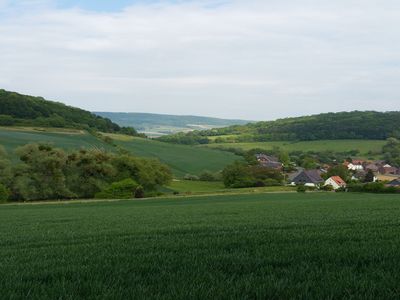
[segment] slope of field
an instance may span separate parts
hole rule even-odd
[[[175,176],[182,177],[187,174],[192,174],[199,175],[201,172],[206,171],[216,172],[221,170],[227,165],[240,158],[233,154],[212,149],[200,148],[189,146],[169,144],[147,139],[128,137],[124,139],[119,138],[114,135],[108,135],[114,138],[115,143],[131,152],[135,155],[145,157],[152,157],[156,158],[170,166]]]
[[[245,124],[251,121],[239,120],[223,119],[217,118],[198,116],[172,115],[162,114],[140,113],[124,113],[102,112],[95,112],[95,114],[110,119],[121,126],[130,126],[147,135],[153,137],[161,136],[167,134],[171,134],[179,132],[185,132],[195,130],[202,130],[214,128]]]
[[[273,194],[203,197],[57,205],[17,205],[0,207],[0,244],[0,282],[1,298],[8,299],[208,299],[395,299],[399,297],[400,267],[400,195],[393,195],[316,193],[312,194]]]
[[[262,142],[242,143],[218,143],[205,145],[206,147],[219,148],[221,147],[226,148],[239,148],[244,150],[248,150],[257,148],[269,150],[275,147],[279,147],[287,151],[322,151],[345,152],[354,150],[358,150],[362,154],[367,155],[370,151],[375,153],[381,151],[383,146],[387,143],[383,140],[320,140],[318,141],[302,141],[298,142],[286,141]]]
[[[46,143],[50,143],[60,148],[67,150],[78,149],[83,148],[90,149],[94,148],[111,150],[114,148],[103,142],[87,132],[78,130],[71,130],[47,128],[36,128],[0,127],[0,143],[11,155],[17,147],[30,143],[35,143],[39,142]]]
[[[118,145],[128,150],[137,156],[157,158],[171,168],[175,176],[182,177],[186,174],[199,174],[205,170],[216,172],[223,169],[226,165],[241,157],[233,155],[233,154],[211,149],[203,149],[189,146],[175,145],[160,142],[147,139],[115,134],[105,134],[112,137]],[[115,151],[115,148],[90,134],[84,131],[48,128],[36,128],[0,127],[0,143],[11,155],[17,147],[30,143],[41,142],[50,143],[56,146],[67,150],[84,148],[89,149],[95,148]]]

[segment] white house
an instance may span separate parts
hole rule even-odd
[[[328,178],[325,182],[324,186],[331,185],[335,191],[336,190],[340,188],[345,187],[346,187],[346,183],[341,177],[337,176],[333,176],[329,178]]]

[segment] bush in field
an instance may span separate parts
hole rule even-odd
[[[6,202],[9,199],[10,193],[9,191],[4,185],[0,184],[0,203]]]
[[[135,193],[139,185],[133,180],[131,179],[126,179],[121,181],[112,183],[110,186],[95,195],[95,198],[102,199],[129,199],[133,198],[136,194]]]
[[[326,185],[321,188],[323,191],[333,191],[334,189],[332,185]]]
[[[139,185],[135,190],[134,195],[135,198],[144,198],[145,196],[145,192],[142,186]]]
[[[307,191],[307,187],[303,186],[305,185],[300,185],[298,186],[297,187],[297,192],[301,193],[305,193]]]
[[[207,171],[204,171],[204,172],[200,174],[199,179],[201,181],[217,181],[217,179],[215,175],[211,172]]]
[[[223,170],[222,175],[224,183],[226,187],[236,188],[251,187],[258,187],[272,185],[280,185],[283,180],[283,174],[279,171],[273,169],[262,167],[258,165],[250,165],[243,162],[236,162],[233,164],[228,166]]]
[[[31,144],[18,148],[16,152],[20,159],[21,163],[11,168],[4,158],[4,151],[0,150],[0,183],[6,186],[11,192],[11,200],[21,201],[58,199],[85,198],[89,199],[98,196],[109,198],[128,197],[124,189],[128,184],[124,180],[128,178],[136,183],[134,187],[130,181],[132,187],[129,197],[132,198],[138,185],[141,185],[145,192],[150,192],[167,183],[172,179],[172,175],[168,167],[155,160],[138,158],[125,154],[119,155],[99,150],[81,150],[67,154],[62,150],[46,144]]]
[[[197,175],[187,174],[184,176],[184,180],[193,181],[198,181],[200,179]]]

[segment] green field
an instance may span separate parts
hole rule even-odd
[[[358,150],[361,154],[366,155],[369,151],[376,152],[380,152],[387,141],[381,140],[320,140],[318,141],[303,141],[297,142],[285,141],[263,142],[241,143],[215,143],[206,145],[206,146],[215,148],[219,147],[232,148],[239,148],[245,150],[250,150],[255,148],[259,148],[267,150],[273,149],[273,147],[279,147],[287,151],[323,151],[344,152],[354,150]]]
[[[40,142],[49,143],[66,150],[85,148],[89,149],[93,148],[110,150],[113,148],[87,132],[76,130],[62,130],[60,129],[56,130],[49,128],[50,129],[36,128],[38,129],[30,128],[12,128],[0,127],[0,143],[11,155],[17,147],[22,146],[28,143],[36,143]]]
[[[155,200],[43,205],[0,205],[0,290],[2,299],[265,299],[398,299],[400,295],[399,285],[400,279],[400,195],[392,195],[316,193],[302,195],[295,193],[200,197]]]
[[[232,193],[236,194],[245,193],[254,193],[277,192],[282,192],[295,191],[295,187],[287,186],[258,187],[246,188],[235,189],[231,188],[226,188],[222,182],[210,182],[198,181],[178,180],[174,180],[169,184],[167,188],[173,191],[176,191],[182,194],[213,194]]]
[[[129,140],[115,140],[116,143],[134,154],[138,156],[158,158],[160,161],[165,163],[170,166],[175,176],[182,177],[186,174],[193,174],[198,175],[204,171],[216,172],[222,170],[227,165],[240,158],[234,154],[223,151],[218,151],[211,149],[189,146],[170,144],[152,140],[139,138],[133,138]]]
[[[205,170],[216,172],[222,169],[228,164],[240,158],[230,153],[211,149],[204,149],[195,147],[169,144],[142,138],[134,138],[129,136],[112,134],[107,135],[112,137],[118,145],[128,150],[137,156],[156,158],[169,166],[172,170],[175,176],[182,177],[186,174],[194,174],[198,175]],[[68,150],[84,148],[89,149],[93,148],[104,149],[115,152],[115,148],[92,135],[84,131],[74,130],[68,130],[45,128],[10,128],[0,127],[0,145],[4,146],[8,153],[12,154],[17,147],[30,143],[41,142],[51,143],[55,146]]]

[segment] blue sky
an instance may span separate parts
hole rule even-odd
[[[398,110],[400,101],[400,2],[396,0],[203,0],[177,1],[33,0],[0,0],[0,88],[36,95],[95,111],[130,111],[201,115],[262,120],[332,111],[367,110]]]

